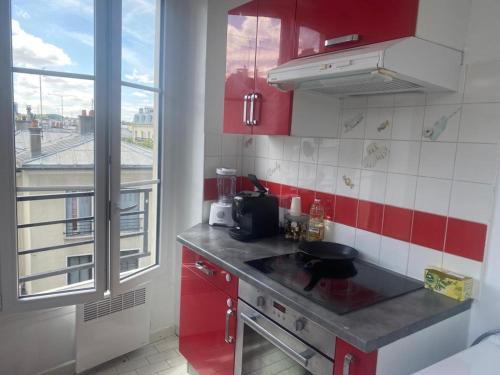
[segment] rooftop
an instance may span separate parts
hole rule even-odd
[[[73,168],[85,169],[93,167],[94,161],[94,133],[82,134],[74,130],[62,129],[44,129],[41,141],[41,154],[33,157],[30,151],[30,135],[28,130],[16,131],[16,163],[18,169],[55,169],[60,168],[64,169]],[[121,140],[121,152],[122,168],[136,169],[147,169],[151,168],[153,164],[152,155],[152,150]]]

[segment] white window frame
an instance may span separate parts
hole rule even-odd
[[[158,25],[160,25],[158,45],[156,46],[158,53],[158,58],[155,62],[155,74],[158,78],[158,88],[122,81],[121,74],[122,0],[112,0],[112,7],[113,21],[110,28],[111,39],[120,42],[111,44],[111,64],[117,68],[111,71],[110,114],[110,137],[111,141],[110,158],[110,273],[110,292],[112,296],[121,294],[149,280],[160,271],[161,251],[163,239],[161,207],[163,207],[164,193],[159,180],[152,180],[135,186],[156,185],[159,191],[157,202],[158,210],[156,230],[157,234],[156,263],[138,272],[124,273],[125,277],[121,279],[120,268],[120,212],[121,190],[125,185],[130,186],[121,182],[121,88],[124,86],[156,93],[155,104],[158,111],[158,169],[160,176],[164,178],[164,151],[162,145],[162,137],[164,124],[162,115],[164,100],[163,88],[165,87],[164,67],[165,63],[165,50],[164,45],[166,28],[165,27],[165,14],[166,0],[160,0],[160,10],[156,16]]]
[[[124,186],[120,186],[121,106],[121,24],[122,4],[121,0],[94,0],[94,77],[95,126],[94,205],[95,228],[94,247],[94,288],[82,290],[69,290],[58,293],[19,297],[18,286],[17,222],[16,206],[15,141],[13,110],[13,74],[11,28],[11,0],[0,1],[0,76],[0,131],[0,173],[2,180],[0,187],[0,196],[2,239],[0,246],[0,310],[6,312],[18,312],[85,303],[89,301],[102,299],[108,291],[113,295],[122,293],[145,281],[149,281],[159,270],[162,239],[161,232],[161,211],[163,200],[162,188],[158,195],[157,247],[155,264],[120,281],[120,189]],[[164,22],[165,0],[161,0],[161,14],[157,17],[162,17],[160,40],[164,40],[165,27]],[[80,78],[86,75],[43,71],[42,74]],[[163,159],[163,152],[160,146],[158,157],[160,176],[164,176]],[[159,113],[163,104],[163,96],[160,90],[155,90],[158,94]],[[164,87],[163,72],[159,71],[160,87]],[[161,62],[159,66],[164,65],[164,47],[159,58]],[[159,128],[163,127],[161,112],[159,114]],[[130,86],[145,89],[141,85],[127,84]],[[159,184],[159,180],[152,180],[149,184]],[[162,144],[162,139],[158,137],[158,143]],[[16,72],[24,69],[16,68]]]

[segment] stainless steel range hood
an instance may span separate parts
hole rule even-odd
[[[454,91],[458,89],[459,79],[462,62],[462,52],[414,37],[409,37],[347,50],[310,57],[296,59],[269,71],[268,76],[268,83],[284,91],[301,90],[313,91],[328,95],[339,96],[416,91],[427,92]]]

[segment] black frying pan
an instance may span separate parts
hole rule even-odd
[[[299,249],[317,258],[328,261],[351,261],[358,257],[359,253],[356,249],[346,245],[330,242],[326,242],[320,241],[310,242],[304,241],[299,244]]]

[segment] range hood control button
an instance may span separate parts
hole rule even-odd
[[[257,307],[264,307],[265,303],[265,298],[262,296],[258,296],[256,302]]]
[[[295,321],[295,330],[297,331],[301,331],[305,328],[306,324],[306,320],[304,318],[300,318]]]

